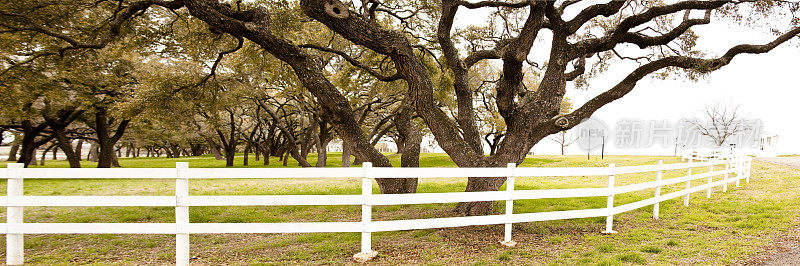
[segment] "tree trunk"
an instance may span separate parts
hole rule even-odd
[[[271,153],[269,143],[265,143],[264,146],[263,153],[264,151],[263,158],[264,165],[269,165],[270,163],[270,159]]]
[[[342,145],[342,158],[341,167],[350,167],[351,163],[350,161],[351,159],[351,154],[349,146],[348,148],[344,141],[343,140]]]
[[[181,147],[177,145],[172,144],[167,148],[172,150],[173,158],[180,158],[182,151]]]
[[[206,137],[207,143],[210,151],[216,160],[223,160],[225,159],[220,150],[220,148],[219,144],[214,141],[210,138]]]
[[[121,167],[120,162],[119,164],[119,159],[116,153],[112,153],[112,166],[115,167]]]
[[[98,164],[97,168],[109,168],[113,166],[119,166],[116,154],[115,146],[124,133],[130,120],[122,120],[112,136],[110,130],[110,123],[106,107],[97,107],[95,115],[95,129],[98,141],[97,142],[99,147],[98,160]]]
[[[20,158],[18,159],[17,163],[23,163],[26,167],[31,164],[36,164],[36,150],[41,146],[47,143],[56,136],[52,134],[37,141],[36,139],[46,127],[46,125],[42,124],[34,126],[29,120],[22,121],[23,127]]]
[[[82,150],[84,141],[83,139],[79,139],[77,143],[74,152],[77,161],[80,162],[82,157]]]
[[[46,157],[47,153],[52,149],[56,147],[57,144],[55,142],[47,147],[42,152],[39,164],[40,166],[44,166],[45,165]]]
[[[34,137],[27,137],[24,133],[23,138],[21,145],[21,149],[20,156],[17,163],[23,163],[27,167],[30,163],[36,163],[31,161],[35,159],[35,152],[37,147],[34,144]]]
[[[36,148],[35,148],[32,153],[30,157],[30,161],[29,165],[33,165],[34,166],[38,164],[36,155],[38,150],[40,149]],[[27,165],[26,166],[27,168]]]
[[[419,167],[419,157],[422,138],[421,134],[413,127],[412,120],[412,107],[404,102],[404,105],[397,115],[393,118],[400,139],[403,139],[402,151],[398,150],[401,154],[401,167]],[[391,179],[379,179],[378,182],[382,193],[388,194],[403,193],[415,193],[417,190],[418,182],[417,178],[395,178]]]
[[[317,161],[315,166],[318,167],[323,167],[327,166],[327,147],[330,141],[330,139],[326,140],[322,140],[318,142],[317,147],[317,155],[318,153]]]
[[[71,144],[71,140],[68,139],[63,129],[55,131],[57,142],[59,146],[64,153],[71,168],[81,168],[80,161],[80,157],[74,151]]]
[[[97,156],[97,160],[98,164],[97,168],[108,168],[112,167],[112,163],[114,156],[113,148],[111,148],[107,147],[107,144],[99,144],[98,147],[99,147],[99,151]]]
[[[254,160],[255,161],[257,162],[260,161],[261,152],[257,145],[258,145],[257,143],[255,147],[254,145],[254,149],[253,152],[255,157]]]
[[[243,166],[248,166],[249,164],[249,155],[252,144],[251,146],[250,142],[247,142],[247,143],[244,150],[243,162]]]
[[[233,149],[226,149],[225,151],[226,167],[230,167],[234,166],[235,152],[235,150]]]
[[[16,132],[12,132],[14,139],[12,143],[11,142],[11,147],[9,152],[9,156],[7,160],[8,161],[16,161],[17,159],[17,155],[19,152],[20,145],[22,140],[22,136],[20,133]]]
[[[283,157],[283,166],[288,166],[288,161],[290,150],[288,149],[286,149],[284,154]]]
[[[501,185],[505,182],[506,177],[496,177],[492,178],[484,177],[479,178],[469,178],[465,192],[490,191],[497,191]],[[454,210],[454,212],[467,215],[486,215],[490,213],[494,202],[490,201],[483,202],[462,202],[458,204]]]
[[[90,147],[90,149],[87,155],[87,160],[91,161],[92,162],[98,162],[99,150],[99,148],[96,142],[91,142]]]

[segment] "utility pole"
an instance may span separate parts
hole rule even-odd
[[[591,143],[591,134],[588,139],[587,157],[587,160],[590,160]]]
[[[602,140],[601,153],[601,160],[604,159],[604,148],[606,136],[603,136]]]

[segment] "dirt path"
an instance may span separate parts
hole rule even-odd
[[[792,167],[800,169],[800,157],[761,157],[755,159],[758,160],[773,163]]]
[[[785,265],[800,266],[800,243],[796,235],[798,230],[791,230],[790,235],[787,235],[783,245],[792,249],[787,252],[776,254],[765,260],[763,265],[767,265],[771,266],[776,265]],[[788,166],[800,169],[800,157],[771,157],[767,158],[756,158],[756,160]]]

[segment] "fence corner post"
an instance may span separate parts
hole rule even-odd
[[[377,256],[377,252],[372,250],[371,245],[372,241],[371,236],[371,230],[370,225],[371,221],[372,209],[369,201],[372,194],[372,183],[373,175],[371,170],[372,166],[372,162],[365,162],[362,164],[363,172],[361,180],[362,188],[362,222],[361,245],[361,252],[356,254],[353,256],[354,260],[360,263],[366,262]]]
[[[190,259],[190,243],[189,234],[185,231],[186,227],[189,223],[189,208],[185,203],[183,198],[189,196],[189,189],[188,178],[184,170],[188,169],[188,162],[176,162],[176,173],[175,198],[176,196],[175,207],[176,239],[176,254],[175,258],[177,266],[185,266],[189,265]]]
[[[691,188],[691,183],[692,169],[693,159],[689,159],[689,166],[687,172],[687,177],[686,186],[687,194],[685,195],[684,202],[684,206],[689,206],[690,196],[691,198],[691,193],[687,191]]]
[[[608,185],[607,207],[606,226],[605,231],[601,232],[604,234],[613,234],[618,233],[613,230],[613,218],[614,214],[613,214],[615,190],[615,164],[611,163],[608,167],[609,168]]]
[[[504,240],[500,243],[507,247],[512,247],[516,246],[516,242],[512,240],[512,233],[513,223],[510,221],[513,215],[513,196],[515,188],[515,173],[516,163],[508,163],[507,167],[509,170],[509,174],[507,177],[507,181],[506,186],[508,197],[506,201],[505,212],[507,223],[505,223]]]
[[[6,247],[6,265],[23,265],[24,261],[24,235],[17,233],[7,233],[6,236],[7,240]],[[21,163],[9,163],[7,166],[8,175],[7,184],[7,195],[9,199],[8,202],[11,203],[11,197],[23,196],[23,180],[21,172],[25,165]],[[6,206],[7,210],[7,226],[23,223],[23,206],[13,206],[9,204]]]
[[[660,185],[655,188],[655,193],[654,197],[656,201],[653,206],[653,218],[655,219],[659,219],[660,205],[660,201],[659,199],[661,194],[661,190],[662,186]],[[661,180],[662,182],[663,174],[663,160],[658,160],[657,165],[656,181],[660,183]]]

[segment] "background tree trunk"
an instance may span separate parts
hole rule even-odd
[[[82,150],[84,141],[83,139],[79,139],[76,145],[74,154],[78,162],[80,162],[82,157]]]
[[[212,155],[213,155],[216,160],[223,160],[225,159],[220,150],[220,145],[214,141],[209,137],[204,137],[206,138],[206,142]]]
[[[250,150],[252,146],[248,141],[247,143],[244,150],[243,165],[244,166],[248,166],[249,164],[249,156]]]
[[[350,147],[349,149],[343,140],[342,145],[342,158],[341,167],[350,167],[351,163],[350,164],[351,156]]]
[[[87,155],[87,160],[91,161],[92,162],[98,162],[99,150],[99,148],[96,142],[91,142],[89,151]]]
[[[60,129],[55,131],[57,142],[59,146],[64,153],[71,168],[81,168],[80,162],[80,158],[78,154],[77,156],[71,145],[71,140],[67,138],[66,134],[63,129]]]
[[[109,168],[113,166],[119,166],[116,154],[115,145],[122,136],[130,120],[122,120],[112,136],[110,130],[110,123],[106,107],[97,107],[95,115],[95,128],[97,139],[97,143],[99,147],[99,152],[97,157],[98,161],[98,165],[97,168]]]
[[[264,146],[263,153],[264,151],[263,158],[264,165],[269,165],[270,163],[270,159],[271,153],[270,148],[271,150],[269,143],[264,143]]]
[[[395,127],[398,132],[399,138],[403,139],[402,151],[398,150],[401,154],[401,167],[419,167],[419,163],[420,147],[422,139],[422,135],[413,127],[412,118],[413,109],[410,104],[404,102],[404,106],[394,118]],[[393,186],[397,187],[397,191],[387,191],[382,193],[416,193],[418,184],[418,178],[400,178],[386,183],[386,186]],[[393,184],[387,184],[391,182]]]
[[[16,161],[17,159],[17,155],[19,152],[20,145],[22,140],[22,136],[19,132],[13,131],[12,132],[14,139],[11,145],[7,161]]]
[[[57,144],[58,143],[52,143],[52,144],[46,147],[45,150],[42,151],[41,157],[39,163],[40,166],[45,166],[46,156],[50,150],[55,148]]]

